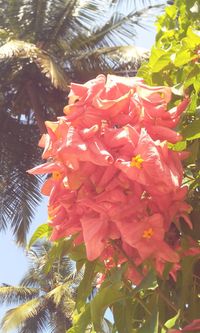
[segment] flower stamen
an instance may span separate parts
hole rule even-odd
[[[58,171],[54,171],[52,174],[52,178],[55,180],[60,180],[62,177],[61,173]]]
[[[140,154],[139,154],[134,157],[132,159],[130,163],[131,165],[131,167],[135,167],[139,169],[143,168],[142,167],[142,164],[144,160],[142,158]]]
[[[152,237],[154,233],[152,228],[148,228],[150,229],[144,230],[142,237],[146,239],[148,239],[152,238]]]

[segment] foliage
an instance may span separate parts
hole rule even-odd
[[[74,306],[74,298],[76,290],[76,286],[80,278],[75,272],[72,262],[64,255],[63,250],[58,257],[58,251],[56,251],[56,260],[47,267],[46,263],[49,259],[50,254],[55,248],[50,243],[37,243],[28,253],[30,260],[30,267],[28,271],[24,276],[17,287],[4,284],[0,288],[0,299],[3,304],[17,304],[17,306],[7,311],[2,320],[1,324],[2,332],[6,332],[17,328],[19,333],[35,333],[40,332],[48,326],[51,333],[65,333],[67,328],[71,327],[71,317]]]
[[[5,230],[9,222],[12,230],[19,244],[25,243],[27,233],[32,219],[34,215],[34,209],[42,197],[40,195],[41,178],[37,177],[30,177],[26,172],[27,168],[31,167],[32,163],[37,163],[40,159],[41,152],[37,147],[38,135],[35,126],[31,125],[28,127],[22,123],[17,122],[17,120],[12,118],[6,112],[0,111],[0,163],[1,167],[0,176],[0,230]]]
[[[0,105],[3,124],[12,124],[13,140],[9,137],[9,126],[5,128],[2,144],[6,143],[6,150],[1,146],[0,155],[2,156],[0,177],[3,190],[0,194],[1,210],[0,229],[4,229],[10,225],[19,244],[23,244],[29,226],[40,198],[38,190],[39,181],[25,174],[25,170],[30,167],[28,161],[33,165],[40,162],[40,157],[35,155],[35,141],[39,139],[38,125],[41,133],[45,131],[44,120],[53,119],[62,114],[62,110],[68,93],[68,87],[71,80],[82,81],[94,76],[101,72],[125,72],[130,71],[135,72],[142,60],[148,57],[148,52],[132,45],[137,26],[142,26],[147,14],[152,15],[152,10],[158,10],[162,7],[156,2],[153,6],[150,1],[126,1],[125,6],[123,1],[81,0],[19,0],[0,0],[0,92]],[[19,146],[20,148],[20,170],[15,163],[19,157]],[[18,135],[17,127],[23,128],[23,134]],[[33,136],[34,142],[26,141]],[[15,124],[14,119],[21,125]],[[11,151],[17,153],[12,155]],[[29,192],[29,197],[25,194]]]
[[[200,235],[196,216],[199,209],[199,167],[200,159],[199,122],[200,88],[199,84],[200,78],[200,32],[199,28],[200,16],[200,10],[198,1],[193,0],[189,2],[182,0],[178,0],[171,6],[166,7],[165,15],[161,16],[157,22],[157,33],[156,42],[152,49],[149,62],[142,65],[137,74],[145,78],[146,83],[154,85],[165,85],[172,86],[175,97],[173,103],[175,106],[183,95],[190,95],[190,102],[180,124],[177,129],[182,135],[182,141],[172,148],[179,151],[186,149],[191,152],[189,158],[184,162],[185,170],[185,178],[184,182],[189,185],[190,192],[189,199],[193,207],[192,217],[194,230],[189,233],[195,239],[199,239]]]

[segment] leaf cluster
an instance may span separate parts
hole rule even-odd
[[[189,1],[183,0],[176,0],[173,5],[166,7],[165,14],[159,17],[157,21],[157,33],[155,45],[153,46],[148,63],[144,63],[138,71],[138,75],[143,77],[148,84],[155,85],[164,85],[171,86],[174,94],[172,105],[176,105],[184,96],[189,96],[190,102],[182,117],[181,121],[177,129],[182,135],[182,140],[171,148],[180,151],[187,149],[191,155],[184,161],[185,170],[185,175],[184,184],[189,186],[190,190],[189,195],[189,200],[193,207],[192,219],[194,227],[193,231],[186,230],[193,238],[200,239],[200,231],[196,217],[199,213],[200,209],[199,202],[199,192],[200,142],[200,115],[199,111],[200,105],[200,31],[200,7],[198,1],[193,0]]]
[[[17,306],[7,311],[1,322],[1,326],[2,332],[8,332],[13,329],[17,328],[19,333],[35,333],[43,331],[48,327],[52,333],[65,333],[68,328],[71,327],[72,313],[74,307],[75,301],[74,302],[76,286],[81,277],[75,273],[74,265],[64,253],[64,247],[59,244],[59,249],[48,242],[37,242],[28,253],[28,257],[30,261],[30,266],[18,286],[12,286],[4,284],[0,287],[0,299],[2,303],[10,305],[15,303]],[[51,259],[54,252],[54,260]]]

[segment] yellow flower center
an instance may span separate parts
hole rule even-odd
[[[142,168],[142,164],[144,160],[142,159],[140,154],[136,155],[136,156],[132,158],[131,163],[131,167],[138,167],[136,168],[140,169]]]
[[[146,239],[150,239],[153,235],[154,233],[152,228],[148,228],[150,229],[145,230],[143,233],[142,237]]]
[[[54,171],[52,174],[53,179],[56,180],[60,180],[62,177],[60,172],[58,171]]]

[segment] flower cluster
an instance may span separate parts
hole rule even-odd
[[[69,98],[69,104],[64,109],[65,116],[58,118],[58,122],[46,122],[48,134],[44,134],[40,142],[40,146],[45,148],[42,157],[48,161],[28,172],[35,174],[51,174],[43,186],[42,193],[49,196],[49,222],[53,229],[50,240],[56,240],[60,238],[75,235],[75,245],[85,242],[87,256],[90,261],[98,258],[103,261],[108,269],[114,265],[119,265],[127,260],[129,267],[127,275],[135,284],[142,278],[135,268],[149,260],[161,275],[166,262],[170,262],[172,267],[171,274],[178,269],[180,257],[177,233],[180,225],[180,216],[191,228],[191,223],[188,217],[190,206],[184,201],[188,189],[182,186],[183,171],[181,161],[187,154],[183,152],[176,152],[169,148],[169,143],[175,143],[181,140],[181,136],[173,130],[177,124],[188,103],[187,97],[177,106],[169,110],[167,106],[171,99],[171,90],[167,87],[150,87],[144,84],[141,78],[128,78],[111,75],[100,75],[84,84],[72,83]]]

